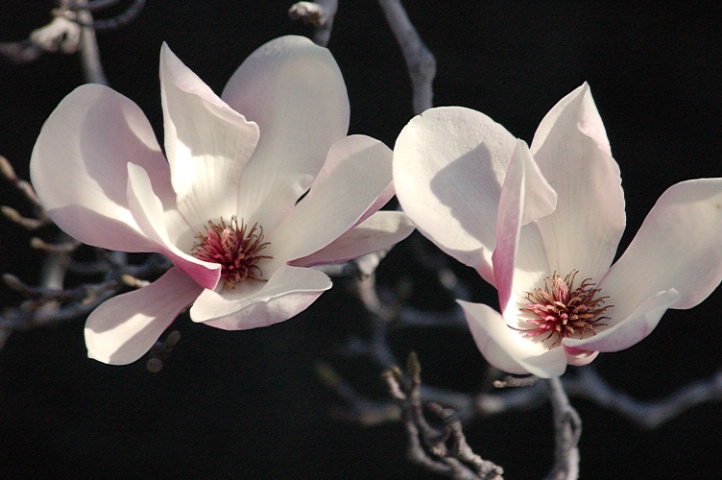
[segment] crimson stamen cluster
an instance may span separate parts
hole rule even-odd
[[[240,229],[237,219],[234,215],[228,225],[222,218],[218,224],[209,221],[206,234],[200,233],[196,235],[197,242],[192,246],[192,253],[197,259],[221,264],[221,277],[225,282],[224,287],[233,288],[244,280],[265,281],[262,277],[262,271],[257,264],[263,259],[269,259],[273,257],[260,254],[271,242],[264,242],[263,228],[256,223],[249,229],[242,219]]]
[[[576,289],[573,284],[577,273],[575,269],[563,279],[556,272],[551,276],[545,278],[544,287],[527,293],[528,303],[519,310],[532,314],[535,318],[525,320],[535,327],[530,329],[520,329],[528,337],[542,335],[548,333],[544,341],[556,336],[554,345],[564,338],[575,336],[582,338],[586,333],[595,334],[595,327],[607,325],[599,321],[610,318],[602,316],[612,305],[602,306],[608,297],[598,296],[600,289],[594,288],[590,278],[584,279]]]

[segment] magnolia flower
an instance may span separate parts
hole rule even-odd
[[[377,212],[393,194],[391,182],[391,150],[377,140],[363,136],[346,136],[349,120],[348,98],[340,70],[328,51],[299,36],[277,38],[258,49],[237,69],[219,98],[164,45],[161,50],[160,71],[166,161],[146,117],[132,101],[103,85],[83,85],[66,97],[44,124],[32,155],[30,175],[48,215],[67,233],[88,245],[129,252],[160,252],[170,258],[175,266],[149,286],[105,301],[88,317],[84,332],[89,356],[106,363],[125,364],[135,361],[147,351],[178,314],[190,305],[191,320],[227,330],[251,329],[284,321],[304,310],[332,285],[329,277],[311,266],[346,261],[390,246],[408,235],[413,228],[401,212]]]
[[[626,349],[648,336],[668,308],[688,309],[702,302],[722,280],[722,178],[685,181],[670,187],[658,200],[625,253],[611,265],[625,225],[624,198],[618,166],[612,156],[605,130],[586,83],[561,100],[542,120],[530,148],[483,114],[462,107],[434,108],[413,119],[401,132],[394,150],[394,181],[399,202],[420,231],[444,251],[475,270],[498,290],[501,315],[486,305],[460,301],[476,344],[488,362],[509,373],[552,377],[564,374],[567,364],[583,365],[592,361],[598,353]]]

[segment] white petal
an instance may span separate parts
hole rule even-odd
[[[501,126],[479,112],[459,107],[444,107],[430,109],[410,121],[401,132],[394,148],[394,183],[397,196],[402,207],[421,232],[447,253],[463,263],[477,269],[486,281],[494,283],[491,264],[491,253],[494,249],[497,212],[501,186],[512,154],[516,146],[516,139]]]
[[[134,164],[128,164],[128,192],[129,206],[134,218],[145,235],[156,244],[155,250],[168,256],[179,269],[192,278],[203,288],[215,288],[220,278],[221,268],[220,264],[201,261],[181,250],[170,241],[164,220],[164,214],[162,204],[153,191],[148,175],[144,169]]]
[[[660,291],[674,289],[679,292],[680,298],[673,308],[681,309],[690,308],[702,302],[719,284],[722,279],[722,178],[685,181],[674,185],[664,192],[650,212],[630,245],[599,285],[604,295],[610,296],[609,303],[615,305],[616,315],[625,316],[640,302]]]
[[[495,248],[492,257],[495,280],[499,295],[500,307],[507,322],[509,315],[515,317],[519,307],[514,301],[509,305],[513,292],[520,296],[538,286],[538,282],[550,273],[543,245],[536,226],[529,223],[553,212],[556,204],[556,194],[541,175],[524,142],[519,140],[507,172],[500,196]]]
[[[152,244],[139,230],[129,211],[126,196],[127,162],[139,164],[149,172],[156,188],[164,203],[172,203],[174,195],[171,188],[168,165],[161,153],[151,127],[143,113],[132,101],[108,88],[100,85],[89,84],[77,88],[63,100],[45,122],[34,148],[30,166],[33,185],[49,215],[63,230],[84,243],[104,248],[133,252],[152,251]]]
[[[88,318],[85,327],[85,339],[89,357],[108,364],[123,365],[136,361],[150,349],[162,333],[185,308],[197,297],[202,289],[193,280],[176,268],[172,268],[152,284],[137,290],[111,298],[94,310]]]
[[[290,265],[308,267],[318,265],[340,263],[354,259],[366,254],[386,249],[406,238],[414,229],[413,225],[404,213],[393,211],[379,211],[322,249],[308,256],[293,260]]]
[[[607,271],[613,259],[625,225],[624,199],[618,165],[611,156],[605,131],[588,87],[586,83],[562,99],[547,115],[541,123],[532,143],[531,152],[543,175],[558,195],[557,207],[554,213],[538,222],[545,243],[550,266],[562,276],[577,270],[581,279],[590,278],[597,281]]]
[[[565,347],[576,348],[591,351],[613,352],[623,350],[632,346],[644,339],[654,330],[665,312],[679,300],[679,293],[673,289],[658,293],[644,300],[627,316],[618,321],[612,326],[586,339],[580,339],[567,338],[562,341]],[[610,314],[615,315],[614,309]]]
[[[314,182],[309,192],[296,206],[279,227],[267,237],[273,244],[274,264],[285,263],[290,260],[309,255],[323,248],[351,229],[386,190],[391,182],[392,151],[382,143],[369,137],[356,135],[348,137],[334,144],[328,153],[328,167],[324,166],[318,181]]]
[[[189,69],[163,44],[161,51],[160,77],[164,119],[166,152],[171,166],[173,187],[177,193],[178,208],[188,222],[196,228],[200,228],[209,220],[218,221],[222,216],[228,221],[236,212],[241,171],[255,150],[259,136],[258,126],[231,108],[212,92],[210,88]]]
[[[324,274],[313,269],[285,266],[276,270],[267,283],[255,282],[246,282],[239,285],[234,289],[223,289],[220,293],[210,290],[204,290],[192,307],[190,313],[193,321],[208,323],[215,327],[230,330],[251,329],[284,321],[306,309],[315,299],[332,286],[330,279]]]
[[[509,328],[499,313],[485,305],[456,300],[462,307],[476,344],[487,361],[501,370],[514,374],[522,374],[529,373],[544,378],[557,377],[563,374],[566,368],[566,355],[561,347],[549,349],[540,342],[524,337],[522,333]]]
[[[231,78],[221,96],[236,110],[259,125],[261,136],[257,149],[243,173],[238,211],[247,221],[261,222],[267,231],[272,231],[308,188],[322,166],[331,145],[346,135],[349,122],[349,106],[347,93],[340,70],[328,50],[317,46],[304,37],[285,36],[265,44],[248,57]]]

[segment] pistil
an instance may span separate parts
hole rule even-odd
[[[600,295],[600,289],[595,288],[590,278],[585,279],[576,288],[573,283],[578,272],[574,270],[563,279],[555,273],[551,276],[545,278],[544,286],[526,294],[527,303],[519,310],[531,314],[533,318],[525,320],[534,327],[527,329],[520,329],[527,338],[546,334],[544,341],[554,338],[553,346],[558,343],[564,338],[573,337],[583,338],[587,334],[596,335],[595,327],[607,325],[599,322],[609,318],[602,315],[614,305],[603,305],[608,298]]]
[[[262,227],[256,223],[250,228],[241,220],[240,227],[235,215],[227,225],[221,217],[220,223],[208,222],[205,234],[199,232],[196,236],[196,241],[192,248],[192,253],[197,259],[220,264],[221,266],[221,278],[226,288],[232,288],[244,281],[265,281],[259,262],[273,257],[260,254],[271,242],[264,242],[264,236]]]

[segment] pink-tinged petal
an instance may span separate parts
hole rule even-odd
[[[188,222],[198,229],[210,220],[217,221],[221,217],[228,219],[236,212],[241,171],[255,150],[259,136],[258,126],[231,108],[173,54],[167,44],[162,44],[160,65],[161,92],[164,117],[165,141],[166,153],[171,166],[173,186],[177,194],[178,208]]]
[[[30,166],[33,185],[49,215],[63,230],[82,242],[104,248],[133,252],[152,251],[152,244],[139,229],[129,211],[126,197],[127,163],[132,162],[141,166],[150,172],[153,183],[165,205],[173,202],[168,165],[161,153],[152,129],[143,113],[131,100],[104,86],[89,84],[76,89],[63,100],[45,122],[34,148]]]
[[[192,321],[205,323],[215,327],[227,330],[241,330],[267,326],[287,320],[304,310],[318,298],[321,294],[332,287],[330,279],[324,274],[312,269],[284,266],[275,271],[267,282],[244,283],[233,289],[224,289],[220,292],[204,290],[190,310]]]
[[[323,248],[345,233],[358,223],[362,216],[387,189],[391,181],[392,151],[382,143],[367,136],[356,135],[348,137],[334,144],[328,153],[329,168],[324,170],[320,180],[313,184],[309,192],[296,206],[276,230],[268,236],[273,245],[273,265],[284,264],[289,260],[309,255]]]
[[[473,337],[477,346],[487,361],[501,370],[514,374],[525,374],[529,373],[544,378],[557,377],[563,374],[566,368],[566,356],[562,348],[548,348],[541,343],[524,336],[519,332],[508,327],[506,323],[499,313],[486,305],[457,300],[463,310]]]
[[[679,299],[679,293],[673,289],[660,292],[644,300],[625,317],[619,321],[615,321],[614,325],[586,339],[564,338],[562,342],[565,348],[585,350],[592,352],[598,351],[605,352],[611,352],[623,350],[632,346],[644,339],[655,329],[661,318],[668,308],[672,307]],[[616,317],[616,309],[612,309],[609,314]]]
[[[230,79],[221,96],[232,107],[259,125],[261,136],[257,149],[243,173],[238,210],[241,217],[262,223],[267,232],[274,230],[300,197],[309,187],[323,165],[328,151],[332,144],[346,135],[348,129],[350,110],[345,84],[337,64],[327,49],[317,46],[305,37],[285,36],[265,44],[248,57]]]
[[[336,142],[330,149],[325,162],[311,186],[311,193],[319,185],[327,182],[329,177],[342,162],[349,161],[351,157],[362,154],[353,161],[364,162],[363,156],[373,155],[374,151],[368,149],[374,149],[383,159],[382,170],[384,174],[388,172],[388,182],[386,186],[360,218],[359,222],[364,220],[384,206],[395,195],[391,175],[391,165],[392,151],[377,140],[364,135],[351,135]],[[385,175],[378,178],[385,181]]]
[[[531,152],[543,175],[558,195],[557,207],[554,213],[539,221],[539,227],[545,242],[550,267],[563,275],[577,269],[580,278],[599,279],[607,271],[613,259],[626,222],[623,193],[618,165],[612,158],[603,125],[591,95],[588,85],[584,84],[561,100],[547,115],[541,123],[532,143]]]
[[[193,279],[203,288],[214,289],[220,279],[221,269],[220,264],[202,261],[182,251],[170,241],[164,220],[163,206],[160,200],[155,194],[146,171],[142,168],[134,164],[128,164],[128,182],[127,191],[129,206],[135,220],[145,235],[156,244],[154,250],[167,255],[180,270]]]
[[[163,332],[173,321],[198,295],[202,289],[190,278],[176,268],[172,268],[153,283],[140,289],[111,298],[95,309],[87,319],[85,327],[85,339],[89,357],[108,364],[121,365],[132,363],[140,358],[148,351]]]
[[[664,290],[674,289],[680,293],[679,301],[671,307],[677,309],[691,308],[703,301],[719,284],[722,279],[722,178],[712,178],[686,181],[674,185],[662,194],[646,218],[637,234],[625,252],[599,284],[603,294],[610,297],[609,302],[615,306],[616,315],[624,317],[644,299]]]
[[[389,248],[407,237],[414,229],[413,225],[404,213],[393,211],[380,211],[353,228],[324,248],[308,256],[294,260],[288,263],[294,266],[309,267],[317,265],[340,263],[354,259],[364,255]]]
[[[505,314],[513,291],[518,290],[520,295],[536,286],[539,280],[549,273],[549,268],[542,243],[538,235],[533,235],[537,227],[528,223],[553,212],[556,205],[556,194],[541,175],[524,142],[519,139],[508,169],[501,192],[497,222],[496,247],[492,255],[493,267],[496,285],[499,293],[500,308]],[[523,236],[521,231],[524,224],[531,233]],[[515,304],[509,307],[513,310],[518,310],[519,306]]]
[[[394,183],[397,196],[404,210],[422,233],[448,254],[465,264],[477,269],[486,282],[494,284],[491,261],[491,254],[494,248],[498,205],[503,180],[517,140],[500,125],[481,113],[461,107],[443,107],[430,109],[410,121],[401,132],[394,147]]]
[[[563,346],[567,357],[567,364],[579,367],[588,365],[592,363],[598,356],[600,352],[598,351],[588,351],[576,348],[569,347]]]

